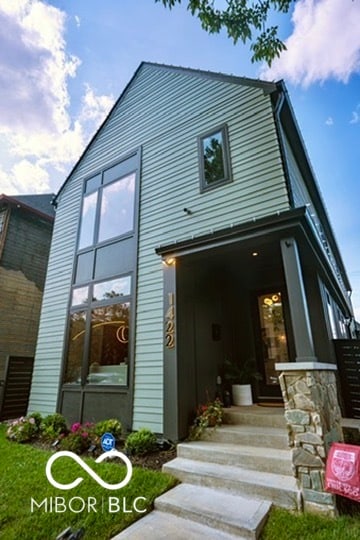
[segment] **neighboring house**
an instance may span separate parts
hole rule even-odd
[[[26,413],[38,330],[39,320],[54,218],[54,209],[51,203],[54,194],[43,194],[41,195],[20,195],[12,196],[0,195],[0,288],[1,292],[0,313],[0,379],[2,383],[2,391],[0,397],[0,418],[12,418]]]
[[[44,296],[29,408],[47,414],[59,410],[71,421],[98,420],[107,417],[119,417],[129,430],[145,426],[174,440],[186,436],[190,417],[198,404],[214,394],[218,374],[223,375],[225,359],[244,361],[255,356],[263,378],[255,390],[257,400],[282,400],[275,363],[336,363],[332,339],[353,337],[353,315],[350,297],[350,286],[330,224],[283,82],[274,83],[196,70],[142,63],[56,196],[57,212]]]

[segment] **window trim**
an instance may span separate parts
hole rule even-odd
[[[224,123],[199,135],[197,139],[200,182],[200,193],[207,192],[232,182],[230,152],[228,131],[228,127],[226,123]],[[217,133],[221,133],[223,148],[223,159],[224,177],[208,185],[205,178],[203,151],[203,140]]]

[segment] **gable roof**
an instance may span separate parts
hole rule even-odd
[[[25,209],[26,210],[50,221],[54,220],[55,214],[55,210],[52,204],[55,195],[52,193],[48,194],[32,195],[20,195],[8,196],[4,194],[0,194],[0,204],[4,202],[12,206]]]
[[[351,288],[341,256],[327,213],[306,149],[287,91],[284,81],[272,82],[209,71],[162,64],[150,62],[141,62],[134,74],[94,135],[85,148],[83,152],[57,193],[52,202],[56,206],[58,198],[79,165],[85,157],[88,150],[92,145],[114,111],[124,98],[144,67],[149,67],[154,69],[183,74],[191,77],[214,80],[237,85],[263,89],[264,94],[271,95],[275,121],[279,130],[283,125],[290,138],[294,152],[304,172],[304,180],[320,217],[334,254],[337,260],[345,286],[349,292]],[[291,188],[287,188],[291,205]],[[281,121],[282,126],[278,125]]]
[[[193,77],[210,79],[243,86],[255,87],[263,89],[264,93],[269,94],[277,90],[277,86],[275,83],[261,80],[209,71],[197,69],[175,66],[144,61],[139,65],[134,74],[116,101],[106,117],[89,142],[86,146],[83,152],[62,185],[54,198],[53,203],[56,207],[57,199],[73,174],[100,132],[107,122],[112,113],[123,99],[143,68],[147,66],[156,69],[166,70],[170,72],[179,73]]]

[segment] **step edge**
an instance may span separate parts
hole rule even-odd
[[[160,501],[155,500],[155,509],[191,520],[201,524],[211,526],[211,528],[232,534],[244,536],[255,539],[261,529],[260,527],[263,521],[267,517],[271,507],[271,502],[267,501],[267,507],[265,515],[258,510],[247,523],[234,516],[225,516],[219,512],[207,511],[205,507],[202,509],[184,505],[177,504],[173,501],[168,501],[164,500]]]
[[[279,483],[279,477],[286,483],[296,485],[296,479],[289,475],[284,475],[280,474],[246,469],[242,467],[237,467],[230,465],[220,464],[209,462],[192,460],[185,458],[175,458],[175,459],[165,464],[164,467],[167,473],[166,469],[171,469],[189,474],[193,474],[197,476],[202,476],[202,472],[194,471],[187,468],[181,468],[181,463],[184,461],[190,463],[196,461],[196,464],[202,463],[207,466],[209,470],[203,472],[208,476],[212,476],[215,478],[222,478],[224,481],[234,479],[234,476],[225,478],[220,474],[220,470],[225,470],[229,471],[233,468],[236,477],[243,472],[245,477],[238,478],[238,481],[242,481],[248,483],[258,480],[257,476],[265,480],[273,481],[277,480]],[[274,486],[270,483],[265,482],[263,485],[269,487],[278,487],[278,483]],[[260,482],[256,482],[256,485],[262,485]],[[293,490],[290,485],[288,489]],[[283,487],[278,489],[284,489]]]

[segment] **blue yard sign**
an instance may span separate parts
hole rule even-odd
[[[110,433],[107,432],[103,434],[101,438],[101,446],[104,452],[110,451],[114,449],[115,447],[115,437]]]

